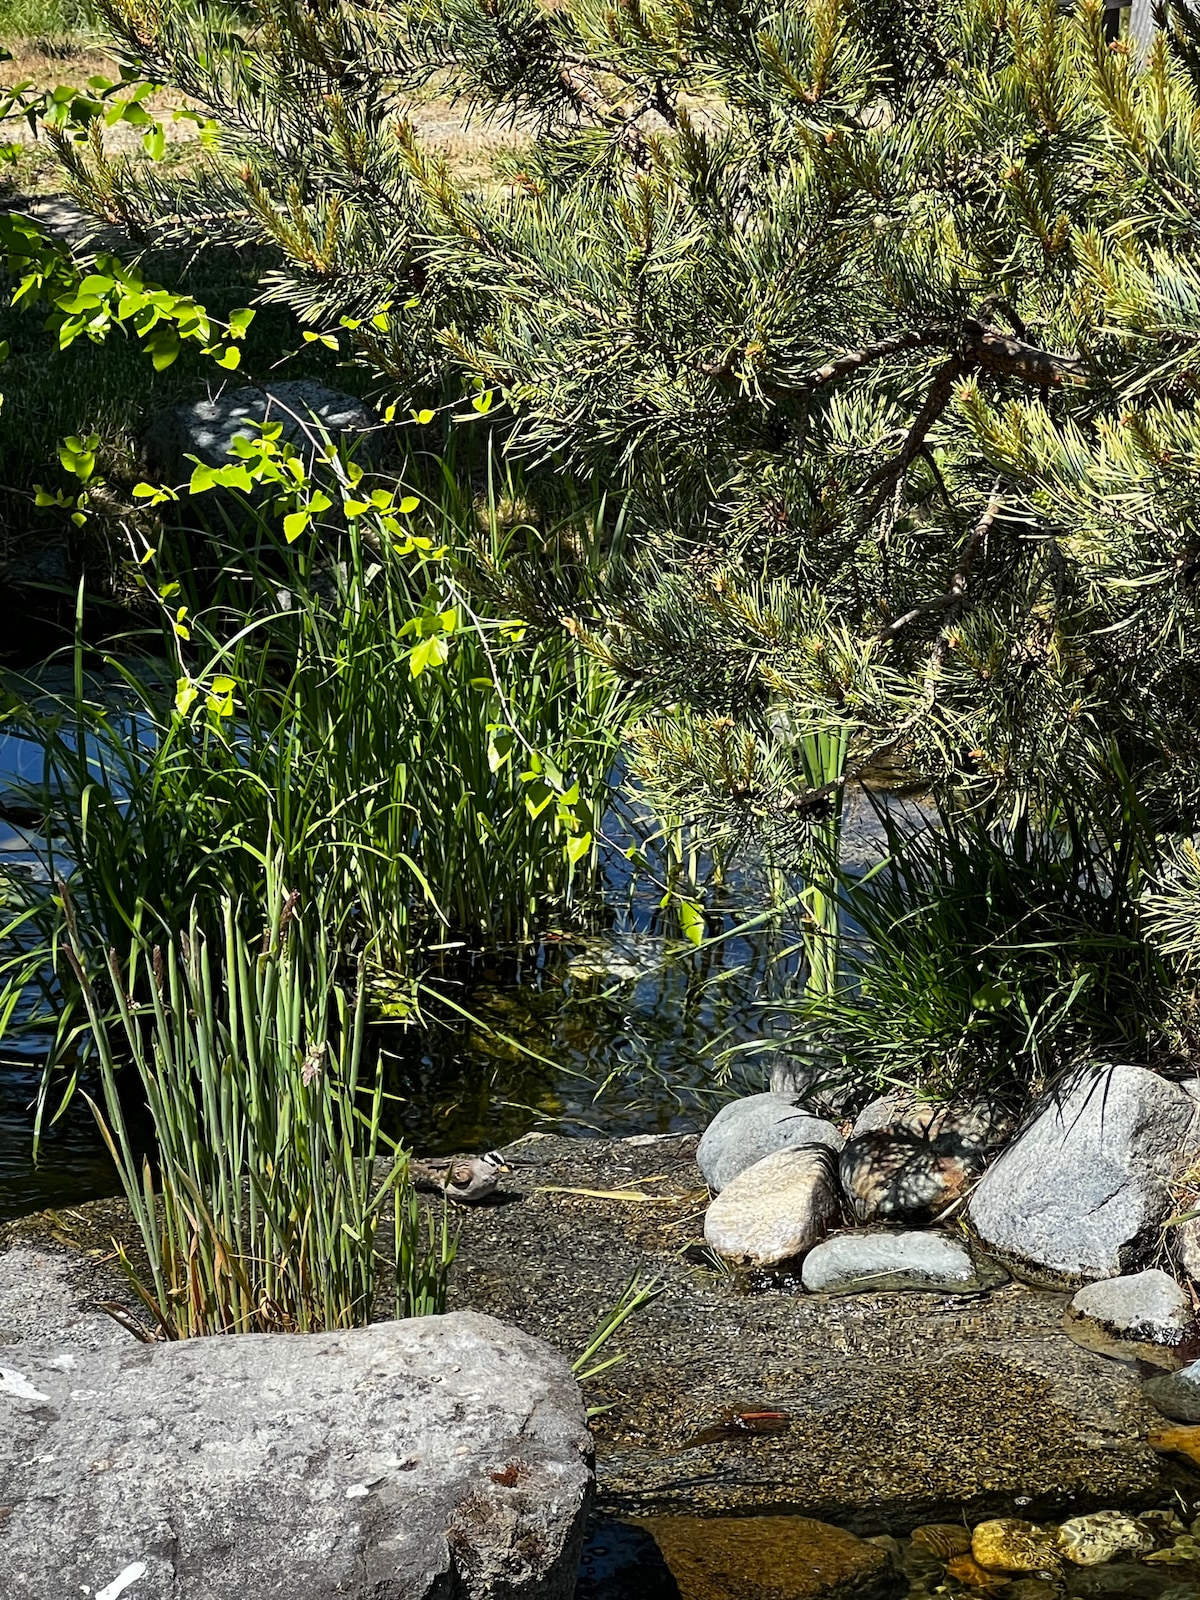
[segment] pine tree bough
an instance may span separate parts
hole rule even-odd
[[[197,175],[146,173],[104,157],[95,140],[64,151],[74,189],[104,213],[159,221],[171,239],[267,246],[278,258],[264,290],[369,370],[401,418],[451,392],[492,393],[487,423],[554,504],[571,482],[603,485],[627,532],[621,571],[597,554],[582,594],[553,593],[544,571],[510,575],[509,605],[548,626],[561,614],[671,722],[646,770],[685,809],[727,795],[802,795],[794,729],[835,726],[850,735],[848,770],[891,748],[933,783],[1041,790],[1061,771],[1133,774],[1156,816],[1200,821],[1200,610],[1186,530],[1200,525],[1200,222],[1193,198],[1200,159],[1200,18],[1174,0],[1143,63],[1106,40],[1102,1],[882,0],[880,5],[742,0],[682,7],[646,0],[597,13],[589,0],[396,0],[385,6],[318,0],[156,0],[152,26],[132,0],[98,0],[131,66],[186,95],[219,126],[220,147]],[[462,178],[411,131],[434,82],[497,134],[520,129],[494,183]]]

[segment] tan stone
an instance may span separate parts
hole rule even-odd
[[[1061,1555],[1053,1533],[1021,1519],[1004,1518],[986,1521],[978,1525],[972,1532],[972,1551],[974,1558],[981,1566],[999,1571],[1020,1572],[1052,1571],[1061,1566]]]
[[[798,1259],[822,1239],[830,1226],[840,1218],[841,1203],[835,1167],[827,1149],[810,1147],[775,1151],[738,1174],[710,1204],[703,1229],[707,1243],[723,1258],[766,1268]]]
[[[1156,1542],[1154,1534],[1132,1517],[1118,1511],[1102,1511],[1063,1522],[1058,1531],[1057,1540],[1060,1550],[1074,1564],[1082,1566],[1100,1565],[1123,1553],[1138,1555],[1154,1550]]]
[[[919,1526],[912,1531],[911,1538],[913,1543],[931,1552],[943,1560],[948,1560],[971,1551],[972,1541],[970,1532],[960,1524],[939,1523]]]
[[[653,1534],[677,1584],[681,1600],[833,1600],[866,1600],[894,1592],[897,1576],[888,1552],[842,1529],[810,1518],[765,1516],[745,1518],[672,1517],[639,1519],[639,1524]]]

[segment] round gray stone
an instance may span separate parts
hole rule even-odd
[[[1172,1203],[1168,1184],[1181,1158],[1196,1149],[1197,1102],[1180,1088],[1142,1067],[1118,1065],[1086,1069],[1044,1102],[1024,1130],[989,1167],[973,1197],[969,1214],[979,1238],[1024,1277],[1048,1285],[1080,1284],[1137,1270],[1149,1259]]]
[[[837,1153],[844,1141],[833,1124],[798,1107],[794,1096],[765,1093],[734,1100],[719,1111],[702,1136],[696,1154],[697,1163],[709,1187],[718,1193],[742,1171],[776,1151],[819,1144]]]
[[[802,1271],[802,1284],[807,1291],[841,1294],[869,1291],[903,1290],[971,1294],[996,1286],[1007,1278],[1007,1274],[992,1263],[974,1256],[964,1243],[938,1232],[866,1232],[843,1234],[817,1245],[806,1257]]]

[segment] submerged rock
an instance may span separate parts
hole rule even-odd
[[[1078,1284],[1137,1270],[1145,1264],[1172,1205],[1167,1183],[1181,1156],[1196,1147],[1197,1103],[1181,1088],[1136,1065],[1086,1069],[1045,1103],[1024,1130],[986,1172],[971,1202],[970,1217],[981,1240],[1031,1281]]]
[[[858,1222],[930,1223],[960,1197],[983,1171],[984,1158],[981,1150],[961,1145],[952,1133],[932,1139],[913,1131],[886,1129],[861,1133],[847,1141],[839,1157],[840,1178]]]
[[[706,1182],[718,1193],[740,1172],[774,1152],[819,1144],[837,1152],[844,1141],[833,1124],[800,1108],[793,1097],[766,1093],[738,1099],[720,1109],[702,1136],[695,1157]]]
[[[776,1151],[742,1171],[725,1186],[709,1206],[704,1223],[705,1241],[724,1259],[766,1268],[802,1258],[841,1218],[841,1200],[833,1158],[827,1149],[820,1146],[808,1149]]]
[[[972,1555],[981,1567],[1004,1572],[1036,1572],[1057,1570],[1061,1563],[1061,1556],[1053,1533],[1023,1519],[1001,1518],[981,1522],[972,1532]]]
[[[1177,1371],[1153,1377],[1145,1381],[1142,1386],[1143,1392],[1155,1407],[1166,1416],[1181,1422],[1195,1424],[1200,1423],[1200,1361],[1195,1361]]]
[[[457,1313],[333,1333],[235,1336],[52,1353],[27,1344],[1,1349],[0,1502],[4,1503],[4,1600],[52,1600],[132,1586],[129,1600],[204,1596],[204,1600],[421,1600],[439,1597],[570,1600],[592,1492],[591,1449],[580,1392],[563,1358],[527,1335],[477,1313]]]
[[[1143,1359],[1172,1369],[1180,1364],[1179,1351],[1195,1345],[1196,1325],[1190,1301],[1173,1278],[1157,1268],[1138,1273],[1104,1280],[1079,1289],[1064,1313],[1064,1328],[1070,1338],[1090,1349],[1122,1359]]]
[[[887,1551],[838,1527],[802,1517],[765,1516],[740,1518],[673,1517],[647,1519],[642,1525],[652,1533],[684,1600],[882,1600],[904,1587]]]
[[[970,1294],[1006,1282],[1008,1274],[990,1262],[974,1257],[965,1244],[944,1234],[930,1232],[841,1234],[816,1246],[805,1259],[802,1280],[806,1291],[843,1294],[877,1290],[904,1290]]]
[[[1164,1600],[1173,1593],[1175,1600],[1190,1600],[1197,1591],[1190,1587],[1181,1588],[1178,1573],[1162,1568],[1154,1568],[1131,1562],[1116,1562],[1092,1568],[1070,1569],[1066,1575],[1066,1593],[1075,1600]]]
[[[1074,1564],[1080,1566],[1094,1566],[1106,1563],[1121,1554],[1144,1554],[1154,1549],[1156,1542],[1154,1534],[1131,1516],[1117,1511],[1102,1511],[1071,1519],[1060,1525],[1057,1537],[1060,1550]]]
[[[912,1543],[931,1553],[943,1562],[971,1551],[971,1533],[964,1525],[952,1523],[923,1524],[912,1530],[911,1536]]]

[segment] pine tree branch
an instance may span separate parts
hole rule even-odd
[[[912,622],[935,611],[950,608],[951,614],[943,625],[942,637],[965,606],[969,577],[983,542],[1004,504],[1001,481],[997,479],[987,506],[972,532],[946,591],[942,594],[921,602],[880,630],[876,635],[877,642],[886,642],[895,637]]]
[[[922,448],[930,430],[950,403],[956,382],[969,369],[963,359],[956,355],[951,357],[938,368],[923,405],[917,414],[897,455],[873,470],[861,485],[862,490],[878,487],[864,514],[864,521],[873,521]]]

